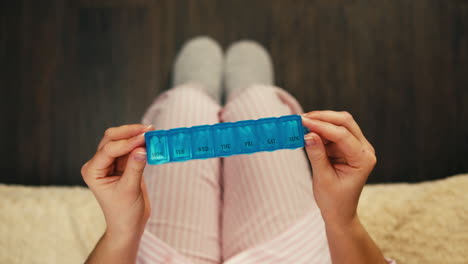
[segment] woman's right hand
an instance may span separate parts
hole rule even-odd
[[[367,233],[364,227],[360,222],[356,212],[360,194],[367,179],[376,163],[375,150],[364,136],[358,125],[349,113],[345,112],[325,111],[315,111],[303,115],[303,123],[311,132],[305,136],[307,153],[313,169],[313,190],[315,199],[324,219],[331,259],[334,264],[343,263],[353,263],[370,264],[387,263],[378,247]]]
[[[311,132],[305,136],[307,153],[313,170],[313,181],[314,195],[326,224],[334,224],[345,225],[356,220],[356,211],[360,195],[364,185],[376,162],[375,150],[364,136],[359,126],[349,113],[345,112],[325,111],[314,111],[302,115],[304,124]]]

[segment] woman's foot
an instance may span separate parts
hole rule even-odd
[[[173,70],[173,85],[176,86],[188,83],[196,83],[202,85],[206,92],[218,102],[220,103],[223,68],[223,53],[218,43],[214,40],[205,36],[196,37],[186,42],[177,56],[174,63]]]
[[[244,40],[233,43],[227,50],[226,55],[224,69],[224,78],[227,97],[231,96],[254,84],[274,85],[274,77],[272,61],[267,51],[257,42],[249,40]]]

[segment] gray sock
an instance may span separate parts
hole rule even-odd
[[[259,43],[252,41],[244,40],[232,44],[226,53],[224,71],[225,85],[228,96],[235,91],[236,93],[254,84],[274,85],[274,77],[272,61],[268,53]]]
[[[174,86],[184,84],[190,82],[199,83],[205,88],[207,93],[219,102],[221,95],[221,83],[223,71],[223,54],[222,50],[217,42],[210,38],[205,36],[200,36],[186,42],[177,56],[174,63],[173,74],[173,82]]]

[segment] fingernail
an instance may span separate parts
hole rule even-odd
[[[131,139],[130,140],[131,143],[137,142],[141,142],[141,141],[144,137],[145,132],[144,134],[144,132],[136,136]]]
[[[305,136],[304,138],[306,146],[312,146],[317,144],[315,143],[317,143],[315,138],[312,136]]]
[[[150,124],[151,125],[146,126],[144,130],[147,131],[148,131],[154,128],[154,126]]]
[[[136,152],[134,156],[135,159],[141,161],[145,161],[146,159],[146,157],[147,153],[143,151],[138,151],[140,152]]]

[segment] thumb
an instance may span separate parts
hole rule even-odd
[[[311,132],[304,137],[306,146],[305,146],[307,154],[313,170],[313,175],[320,175],[320,177],[327,177],[327,175],[334,175],[330,172],[335,172],[331,164],[330,164],[324,144],[322,140],[318,134]]]
[[[146,163],[146,149],[140,147],[133,150],[130,154],[128,158],[125,170],[122,176],[122,180],[127,184],[130,189],[140,189],[141,181],[143,173]]]

